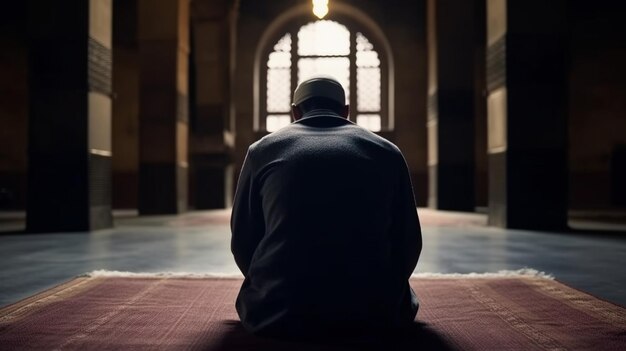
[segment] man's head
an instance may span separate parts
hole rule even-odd
[[[339,82],[332,77],[324,76],[317,76],[301,83],[296,89],[293,96],[292,113],[294,120],[298,120],[305,114],[311,111],[319,109],[330,110],[343,117],[347,118],[349,114],[349,106],[345,104],[345,93],[343,88]]]

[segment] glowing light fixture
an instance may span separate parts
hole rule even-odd
[[[328,0],[312,0],[313,4],[313,13],[320,19],[324,18],[328,13]]]

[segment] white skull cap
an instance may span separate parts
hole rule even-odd
[[[298,105],[304,101],[314,97],[324,97],[338,102],[342,105],[345,105],[345,93],[343,88],[339,82],[334,78],[330,76],[323,76],[319,75],[311,78],[300,83],[296,89],[293,96],[293,104]]]

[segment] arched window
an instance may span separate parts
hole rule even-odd
[[[329,20],[319,20],[302,25],[294,30],[283,34],[274,44],[264,62],[265,84],[261,88],[261,96],[259,129],[272,132],[291,123],[290,110],[293,90],[301,82],[317,74],[332,75],[342,84],[346,92],[346,103],[351,105],[351,120],[364,127],[376,132],[390,128],[389,117],[385,108],[387,104],[385,92],[387,80],[383,80],[383,63],[373,43],[360,31],[351,31],[343,24]]]

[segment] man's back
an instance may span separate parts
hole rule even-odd
[[[250,147],[238,187],[231,224],[233,231],[232,249],[238,264],[246,277],[237,302],[237,308],[243,323],[251,331],[271,334],[296,333],[307,329],[390,326],[412,321],[418,307],[407,281],[417,261],[421,247],[421,237],[407,168],[401,153],[393,144],[338,116],[318,111],[264,138]]]

